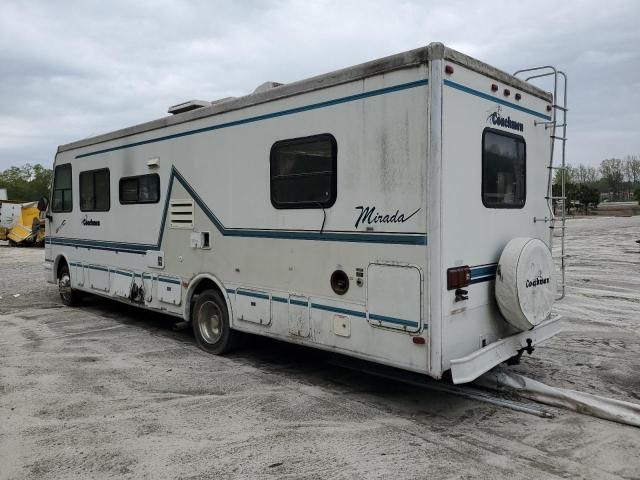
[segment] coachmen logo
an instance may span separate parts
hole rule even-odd
[[[89,219],[87,215],[85,215],[81,222],[83,226],[100,226],[100,222],[99,220]]]
[[[523,123],[512,120],[508,115],[506,118],[502,116],[502,110],[501,106],[497,106],[495,110],[488,115],[487,120],[488,123],[493,125],[511,129],[522,132],[524,128]]]
[[[539,274],[535,279],[531,280],[527,279],[525,283],[525,287],[528,288],[532,288],[536,287],[540,285],[544,285],[550,283],[550,277],[543,277]]]

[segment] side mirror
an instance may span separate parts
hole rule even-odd
[[[39,211],[45,211],[47,210],[49,201],[47,197],[44,196],[40,198],[40,199],[38,202],[37,207]]]

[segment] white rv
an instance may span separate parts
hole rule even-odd
[[[439,378],[450,370],[455,383],[468,382],[499,363],[516,358],[558,331],[558,318],[550,314],[557,288],[550,251],[549,227],[554,224],[549,187],[549,165],[557,124],[553,94],[435,42],[429,46],[290,84],[265,84],[250,95],[213,102],[192,101],[172,108],[168,117],[58,147],[48,213],[45,268],[48,281],[58,284],[63,302],[73,304],[82,290],[191,321],[196,339],[202,349],[217,354],[228,351],[241,331],[345,354]]]

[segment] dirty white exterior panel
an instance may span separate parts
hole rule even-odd
[[[492,302],[492,280],[500,251],[512,236],[540,236],[543,227],[531,224],[533,216],[542,214],[549,134],[531,125],[531,116],[523,115],[527,147],[527,203],[522,211],[490,212],[479,199],[482,132],[495,105],[485,93],[492,82],[503,82],[522,93],[521,106],[542,113],[550,97],[534,87],[439,44],[434,45],[143,124],[60,147],[54,165],[72,164],[73,211],[53,214],[47,225],[46,257],[48,280],[54,281],[61,261],[87,264],[84,277],[72,273],[72,286],[189,320],[193,292],[204,277],[215,284],[226,300],[232,329],[342,353],[438,377],[450,367],[450,360],[468,355],[489,343],[512,333]],[[326,208],[280,209],[271,204],[270,153],[275,142],[319,135],[332,135],[337,146],[335,203]],[[111,204],[108,212],[80,212],[79,173],[109,167]],[[151,174],[159,176],[160,194],[157,203],[129,204],[118,201],[120,178]],[[474,280],[463,303],[455,302],[454,293],[446,290],[446,269],[463,263],[472,266]],[[126,292],[134,283],[120,282],[110,291],[109,268],[134,273],[145,294],[135,303]],[[335,271],[345,272],[350,287],[340,294],[332,289],[330,278]],[[511,99],[503,107],[515,118],[521,114]],[[448,62],[456,66],[453,76],[443,74]]]

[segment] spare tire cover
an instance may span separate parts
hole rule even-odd
[[[500,311],[506,320],[515,327],[521,330],[531,329],[549,317],[556,295],[556,287],[553,260],[549,249],[545,243],[538,239],[530,238],[515,238],[509,242],[502,252],[497,269],[495,288],[495,294]]]

